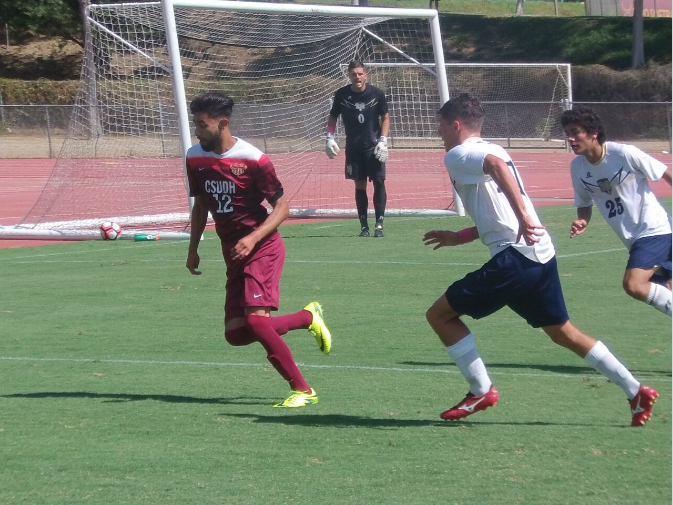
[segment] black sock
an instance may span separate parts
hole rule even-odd
[[[373,181],[374,189],[373,200],[376,219],[377,223],[382,224],[385,212],[387,198],[387,194],[385,186],[384,180],[378,179]]]
[[[355,189],[355,196],[357,211],[361,226],[361,228],[368,228],[367,216],[368,210],[368,204],[367,189]]]

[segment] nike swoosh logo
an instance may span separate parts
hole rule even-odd
[[[253,295],[253,298],[259,298],[263,295],[259,294],[257,295]]]

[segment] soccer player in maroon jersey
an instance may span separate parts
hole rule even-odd
[[[317,394],[303,378],[282,335],[293,329],[308,329],[325,355],[331,350],[331,336],[322,317],[322,308],[318,302],[311,302],[304,309],[292,314],[271,317],[270,312],[278,309],[280,294],[279,285],[285,257],[285,248],[277,227],[288,217],[288,203],[273,166],[267,155],[245,141],[231,135],[229,123],[234,101],[220,93],[204,93],[194,98],[190,105],[198,143],[188,150],[186,160],[190,196],[194,197],[191,219],[190,241],[186,266],[192,274],[200,276],[198,246],[210,212],[214,220],[227,270],[224,337],[231,345],[240,346],[258,342],[265,348],[268,360],[290,385],[291,395],[274,407],[302,407],[318,402]],[[265,199],[272,208],[270,214],[262,204]]]

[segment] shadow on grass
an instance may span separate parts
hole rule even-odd
[[[245,419],[252,419],[254,423],[259,423],[321,427],[327,426],[341,428],[359,427],[376,429],[397,428],[417,428],[429,426],[457,426],[459,425],[440,420],[418,419],[396,419],[374,418],[356,415],[336,414],[301,414],[297,415],[284,409],[275,409],[279,415],[238,414],[230,413],[219,414],[223,416]]]
[[[596,374],[597,372],[593,368],[584,366],[562,365],[517,364],[515,363],[486,363],[487,369],[506,369],[529,370],[537,370],[568,375],[575,375]],[[409,361],[402,361],[397,364],[421,367],[423,366],[430,367],[455,367],[455,364],[450,362],[431,362]],[[631,372],[643,376],[672,377],[672,372],[669,370],[631,370]]]
[[[76,391],[72,392],[48,392],[18,393],[7,395],[3,395],[4,398],[21,398],[30,399],[53,398],[87,398],[102,399],[108,402],[124,402],[154,400],[170,403],[225,404],[254,405],[268,405],[278,399],[255,397],[210,398],[193,397],[189,396],[165,395],[129,394],[115,393],[97,393],[81,391]]]
[[[528,427],[567,426],[596,427],[596,424],[535,421],[526,421],[510,422],[504,421],[490,422],[486,421],[472,422],[467,421],[453,422],[439,420],[421,419],[395,419],[373,418],[354,415],[334,414],[292,415],[268,415],[222,413],[218,415],[243,419],[250,419],[257,423],[288,425],[296,425],[310,427],[324,427],[347,428],[358,427],[376,429],[420,428],[427,427],[462,428],[485,426],[524,426]],[[613,424],[605,424],[600,426],[621,428],[623,425]]]
[[[309,427],[328,427],[346,428],[359,427],[373,429],[391,429],[433,427],[462,428],[485,426],[524,426],[528,427],[567,426],[594,427],[600,426],[621,428],[629,425],[614,424],[596,425],[597,424],[536,421],[486,421],[472,422],[468,421],[450,422],[434,419],[410,419],[374,418],[356,415],[336,414],[306,414],[294,415],[297,411],[280,409],[277,415],[268,415],[224,413],[218,415],[242,419],[250,419],[257,423],[304,426]],[[124,402],[152,400],[173,403],[188,403],[230,405],[262,405],[269,406],[273,400],[269,398],[255,397],[205,398],[171,395],[155,395],[79,392],[48,392],[18,393],[0,396],[4,398],[35,399],[52,398],[87,398],[102,399],[108,402]]]

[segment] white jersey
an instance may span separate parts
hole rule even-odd
[[[546,263],[554,257],[555,251],[549,235],[544,229],[540,241],[529,247],[523,238],[516,242],[519,227],[519,223],[506,197],[489,175],[484,173],[483,166],[485,157],[490,154],[502,159],[509,167],[511,172],[518,183],[527,212],[535,222],[540,222],[530,199],[525,192],[521,179],[510,156],[503,148],[479,138],[469,138],[451,150],[445,155],[445,165],[455,188],[462,201],[467,212],[475,223],[481,240],[490,249],[491,257],[509,246],[516,248],[519,252],[528,258],[539,263]]]
[[[605,157],[594,166],[583,156],[578,156],[571,163],[571,174],[575,197],[574,201],[575,207],[591,207],[593,203],[629,250],[635,241],[640,238],[671,233],[671,223],[668,214],[649,187],[648,178],[654,181],[659,180],[666,170],[666,165],[653,158],[634,146],[611,142],[605,142]]]

